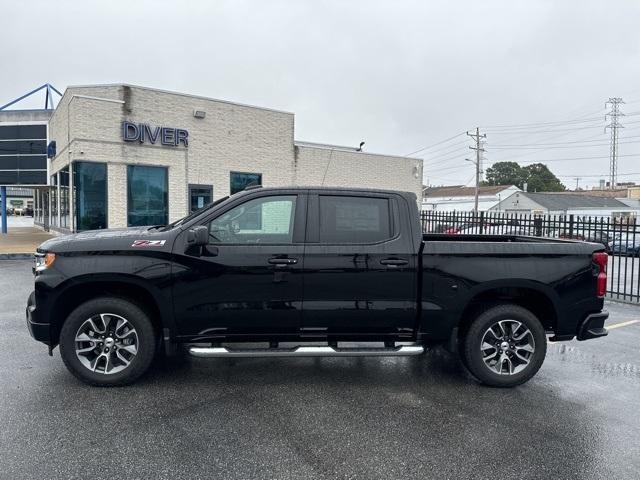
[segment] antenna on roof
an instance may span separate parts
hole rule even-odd
[[[365,142],[363,141],[361,141],[358,148],[357,147],[356,151],[361,152],[362,152],[362,149],[365,144]]]

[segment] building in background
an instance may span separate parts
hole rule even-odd
[[[14,211],[18,213],[26,213],[28,208],[30,214],[35,208],[34,202],[33,187],[47,190],[49,164],[47,158],[48,121],[53,111],[52,109],[4,110],[7,105],[0,108],[0,188],[6,188],[7,202],[5,211],[0,201],[0,212]],[[3,232],[6,225],[3,221]]]
[[[36,223],[62,232],[143,225],[166,224],[216,200],[244,189],[248,185],[282,186],[287,185],[326,185],[393,189],[413,192],[420,198],[423,176],[421,159],[363,152],[356,148],[298,141],[294,140],[294,115],[288,112],[143,87],[119,84],[68,87],[49,121],[49,140],[51,159],[48,174],[49,189],[36,191]]]
[[[422,210],[433,211],[473,211],[475,204],[475,187],[468,187],[460,185],[456,186],[428,187],[423,190],[422,201]],[[492,208],[502,200],[521,190],[514,185],[505,185],[503,186],[485,186],[479,187],[478,204],[478,211],[486,211]]]
[[[14,211],[14,214],[24,214],[33,212],[34,204],[34,192],[32,188],[14,187],[7,187],[7,208]],[[0,202],[0,209],[1,207],[1,200]]]
[[[489,210],[493,212],[517,213],[528,214],[572,215],[603,217],[618,219],[628,219],[637,218],[640,210],[618,199],[604,196],[591,196],[580,193],[533,193],[520,191],[511,194]]]

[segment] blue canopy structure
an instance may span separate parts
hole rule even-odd
[[[48,83],[45,83],[39,87],[4,105],[0,107],[0,111],[5,109],[42,90],[46,91],[45,99],[45,103],[44,110],[54,110],[53,93],[55,93],[61,97],[62,93],[58,91],[55,87]]]

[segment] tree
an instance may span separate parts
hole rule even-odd
[[[556,176],[550,171],[546,165],[539,163],[528,165],[522,168],[517,162],[498,162],[486,169],[486,185],[515,185],[519,188],[523,189],[526,182],[528,192],[553,192],[564,191],[566,188]]]
[[[517,162],[499,162],[486,169],[486,183],[489,185],[515,185],[521,188],[524,181],[525,175],[522,168]]]
[[[561,182],[548,168],[545,164],[537,163],[523,167],[523,171],[526,171],[527,190],[531,192],[557,192],[566,190],[566,188]]]

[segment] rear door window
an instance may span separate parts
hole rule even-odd
[[[320,222],[319,235],[320,243],[376,243],[392,238],[392,233],[390,217],[389,199],[383,198],[356,196],[345,196],[319,195],[319,218]]]

